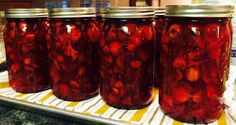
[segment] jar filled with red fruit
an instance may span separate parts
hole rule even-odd
[[[161,46],[161,39],[162,33],[164,29],[165,25],[165,7],[156,7],[155,10],[155,17],[154,24],[156,35],[156,46],[157,44],[156,49],[157,49],[155,57],[155,61],[156,61],[155,63],[156,67],[155,65],[154,78],[154,86],[157,87],[158,87],[161,80],[159,80],[163,77],[161,77],[162,73],[160,71],[160,59],[159,61]]]
[[[192,123],[211,123],[219,118],[224,107],[222,97],[224,91],[230,54],[232,38],[232,32],[231,19],[233,10],[233,6],[227,5],[190,5],[170,6],[172,5],[166,7],[166,20],[167,26],[166,26],[162,36],[160,60],[162,69],[161,70],[163,77],[163,81],[160,85],[160,95],[159,100],[160,106],[164,113],[173,118],[180,121]]]
[[[99,55],[98,57],[99,44],[98,40],[100,37],[100,32],[96,24],[96,13],[94,8],[56,8],[49,11],[50,19],[50,29],[48,33],[50,34],[49,50],[50,76],[52,85],[53,93],[58,97],[65,100],[70,100],[74,101],[83,100],[94,96],[98,94],[98,69]]]
[[[33,92],[41,91],[50,88],[49,79],[48,54],[47,48],[46,37],[46,33],[48,26],[47,14],[47,10],[38,8],[39,9],[9,9],[5,11],[5,15],[7,19],[7,23],[4,30],[4,40],[6,52],[8,72],[9,76],[9,82],[12,88],[18,92],[26,93]]]
[[[154,9],[150,8],[126,7],[121,8],[113,8],[106,10],[103,14],[105,19],[103,39],[99,42],[103,52],[102,57],[102,61],[100,69],[100,74],[103,80],[101,83],[100,93],[105,102],[110,105],[114,107],[128,109],[132,109],[141,108],[151,103],[153,95],[153,82],[154,60],[155,36],[153,24],[154,14]]]

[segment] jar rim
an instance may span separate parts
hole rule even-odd
[[[5,17],[8,18],[37,18],[48,17],[48,13],[46,8],[14,8],[10,9],[7,9],[3,12],[5,12]]]
[[[164,16],[179,17],[231,17],[233,16],[234,6],[230,5],[203,5],[197,4],[195,5],[167,5],[166,8],[166,15]]]
[[[102,14],[106,8],[96,8],[96,16],[102,16]]]
[[[155,14],[154,9],[153,7],[114,7],[105,9],[104,10],[102,14],[102,17],[107,18],[154,18]]]
[[[96,12],[95,8],[79,7],[77,8],[54,8],[50,10],[49,11],[49,18],[74,18],[89,17],[96,17]]]
[[[165,15],[166,9],[166,7],[162,6],[161,7],[157,7],[153,8],[155,9],[155,14],[156,16],[161,15]]]

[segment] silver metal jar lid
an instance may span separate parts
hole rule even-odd
[[[167,5],[166,8],[166,16],[181,17],[232,17],[233,15],[234,6],[230,5]]]
[[[102,15],[105,18],[153,18],[155,15],[154,8],[148,7],[118,7],[114,8],[109,8],[105,10],[104,11]]]
[[[156,17],[158,15],[165,15],[166,9],[165,7],[155,7],[155,13]]]
[[[9,9],[5,10],[5,14],[6,18],[37,18],[48,17],[48,13],[46,8],[15,8],[13,9]]]
[[[74,18],[89,17],[94,17],[96,16],[96,12],[95,8],[55,8],[50,10],[49,11],[49,18]]]

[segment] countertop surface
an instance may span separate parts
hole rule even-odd
[[[0,125],[87,125],[83,123],[74,123],[70,121],[68,121],[61,119],[53,117],[49,117],[49,116],[36,113],[29,112],[17,109],[10,106],[11,107],[7,107],[3,105],[0,105]]]

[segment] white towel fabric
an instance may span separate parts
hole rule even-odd
[[[224,93],[224,97],[223,95],[224,101],[225,106],[226,104],[226,108],[230,114],[235,120],[236,118],[236,67],[235,65],[231,65],[230,70],[229,79],[226,84],[226,91]]]

